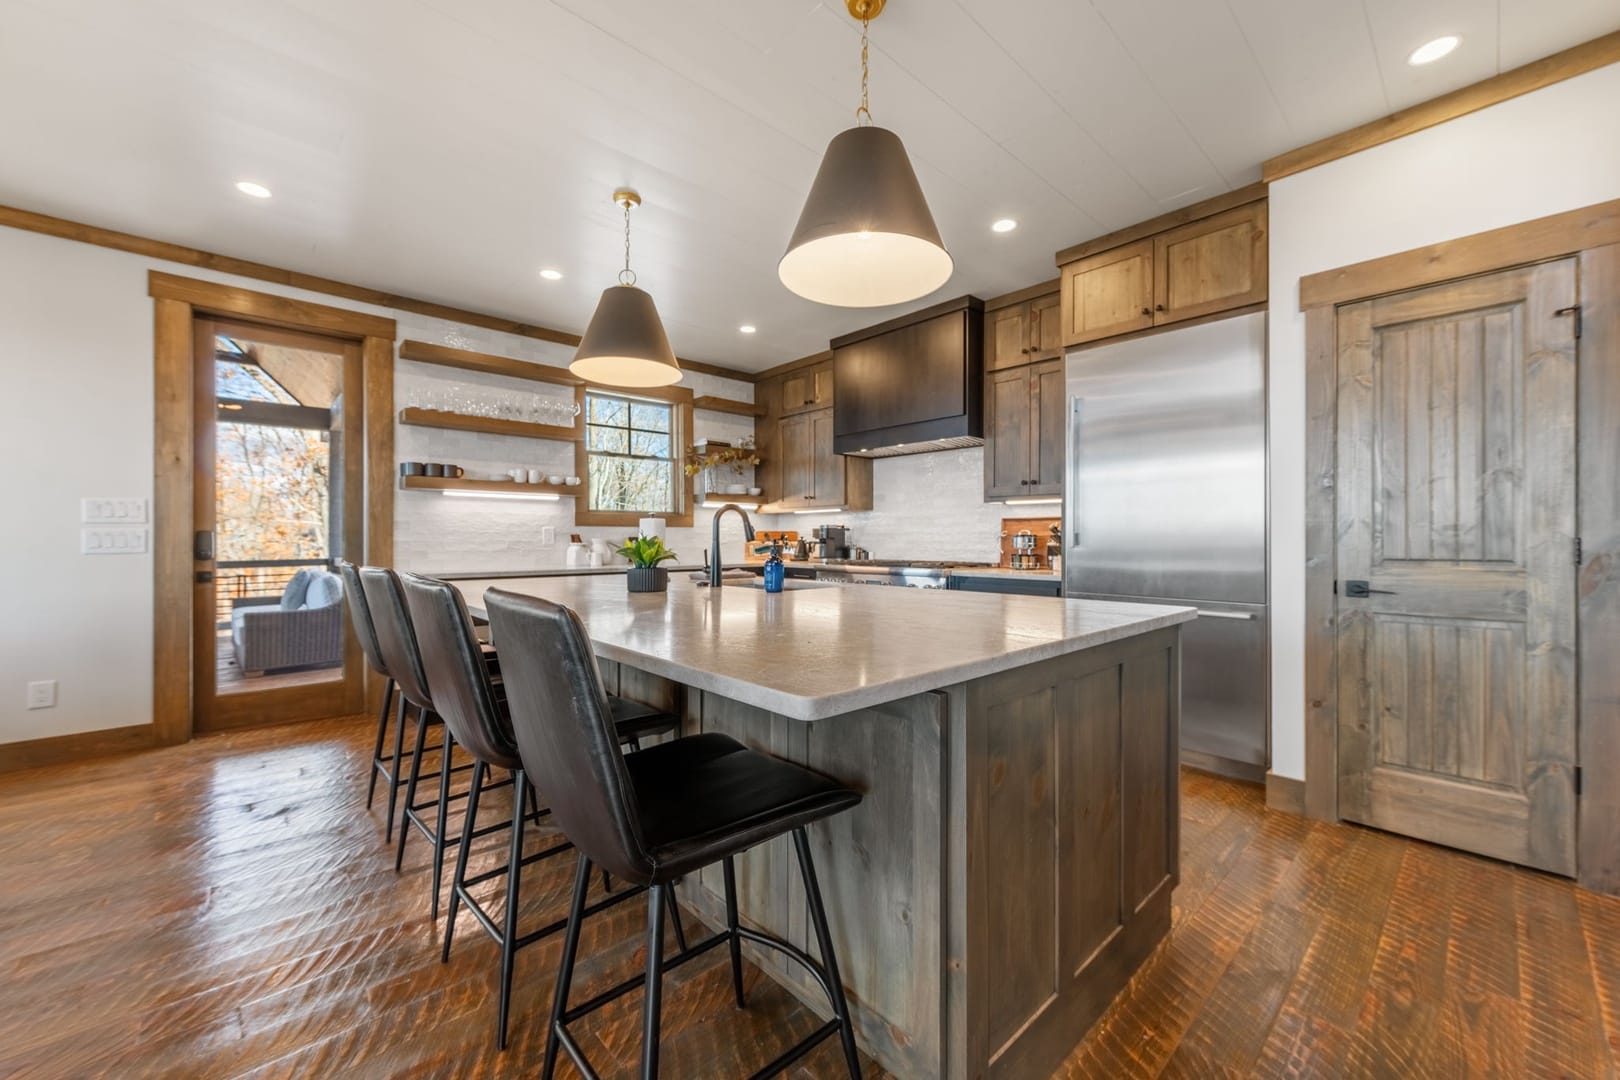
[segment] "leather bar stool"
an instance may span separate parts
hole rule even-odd
[[[510,992],[516,951],[567,927],[563,918],[519,936],[517,925],[522,868],[571,848],[566,841],[525,857],[522,853],[526,818],[518,791],[529,791],[505,700],[481,658],[473,624],[460,592],[446,582],[408,573],[400,575],[435,707],[456,742],[475,758],[475,766],[452,881],[442,959],[449,960],[458,906],[465,903],[477,921],[502,948],[497,1025],[498,1046],[503,1050],[507,1043]],[[515,779],[509,851],[505,866],[468,878],[466,869],[473,839],[491,830],[477,830],[475,822],[489,768],[510,769]],[[674,715],[616,697],[610,701],[617,744],[625,744],[675,731],[679,720]],[[504,918],[500,925],[470,893],[469,888],[505,873],[507,879]],[[592,913],[626,900],[635,892],[625,892],[588,907]],[[671,915],[680,926],[672,892],[667,899]]]
[[[638,987],[644,988],[641,1076],[647,1080],[658,1074],[662,979],[664,972],[725,942],[730,947],[734,995],[742,1008],[741,940],[777,949],[807,969],[827,993],[834,1016],[754,1075],[774,1076],[832,1034],[839,1034],[849,1075],[860,1077],[858,1053],[805,826],[858,805],[862,795],[836,781],[799,766],[750,749],[718,732],[690,736],[622,756],[590,642],[577,615],[565,606],[500,590],[484,594],[493,634],[501,646],[509,707],[520,757],[528,774],[548,796],[555,821],[580,852],[542,1073],[549,1080],[562,1046],[585,1077],[596,1076],[567,1025]],[[646,972],[570,1008],[569,995],[593,864],[649,890]],[[792,836],[821,957],[819,962],[790,943],[739,925],[733,856],[786,833]],[[666,960],[663,955],[664,895],[676,878],[716,863],[723,865],[727,928]]]
[[[446,836],[450,801],[470,798],[470,790],[451,795],[450,782],[454,772],[474,769],[473,764],[453,765],[454,732],[444,729],[439,746],[440,760],[438,771],[424,777],[421,772],[422,755],[436,748],[425,745],[427,729],[440,724],[424,669],[423,660],[399,576],[391,568],[365,567],[358,572],[383,657],[402,695],[401,718],[402,728],[408,707],[414,708],[416,720],[414,743],[396,852],[396,871],[402,867],[407,837],[414,827],[433,847],[433,873],[430,915],[436,921],[442,894],[443,863],[446,848],[460,841]],[[417,788],[423,779],[439,781],[439,795],[435,801],[417,802]],[[429,824],[422,812],[435,809],[433,824]]]
[[[391,840],[400,780],[396,778],[403,747],[404,726],[403,713],[404,698],[400,699],[402,715],[397,726],[392,751],[388,756],[384,756],[389,715],[395,695],[396,683],[383,658],[357,568],[347,560],[337,560],[336,565],[344,586],[344,593],[352,627],[368,666],[385,680],[371,764],[366,807],[369,811],[373,803],[379,776],[387,782],[389,803],[386,816],[385,839]]]

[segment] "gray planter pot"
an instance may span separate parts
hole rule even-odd
[[[666,568],[656,567],[631,567],[627,573],[627,588],[630,593],[667,591],[669,576]]]

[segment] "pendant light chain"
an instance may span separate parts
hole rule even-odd
[[[637,279],[634,271],[630,268],[631,254],[630,215],[632,204],[630,199],[626,198],[620,201],[624,212],[624,255],[625,265],[618,278],[621,285],[634,285]]]
[[[862,126],[872,123],[872,118],[868,105],[869,49],[868,41],[869,15],[862,15],[861,61],[861,102],[856,111],[857,125]]]

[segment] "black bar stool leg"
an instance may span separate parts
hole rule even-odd
[[[560,1044],[559,1034],[567,1008],[567,1001],[577,954],[590,878],[591,862],[584,854],[578,856],[573,894],[555,991],[542,1071],[542,1080],[553,1080]]]
[[[464,887],[469,853],[471,847],[482,786],[487,766],[483,761],[477,761],[474,767],[463,829],[453,874],[447,920],[441,958],[442,962],[448,962],[450,954],[460,896],[458,890]]]
[[[498,1007],[498,1049],[505,1050],[507,1043],[510,999],[516,948],[520,880],[522,864],[522,847],[525,816],[521,791],[526,781],[524,772],[519,770],[514,773],[513,806],[508,878],[501,961],[501,980]]]
[[[402,692],[397,698],[396,725],[393,753],[393,762],[390,773],[389,800],[385,828],[385,843],[392,840],[392,833],[395,819],[399,790],[403,781],[401,772],[404,746],[404,736],[408,703]]]
[[[834,949],[818,884],[806,829],[801,826],[793,830],[794,841],[823,965],[832,997],[832,1006],[839,1025],[839,1032],[850,1076],[858,1080],[861,1076],[860,1064],[846,997],[841,982]]]
[[[450,784],[454,742],[447,724],[442,734],[442,756],[440,770],[440,785],[434,840],[433,894],[430,909],[430,921],[436,921],[441,899],[443,869],[450,794]]]
[[[388,721],[396,684],[390,677],[386,682],[379,716],[373,756],[371,764],[366,807],[369,811],[373,804],[378,776],[382,770],[383,754],[386,738]],[[397,766],[397,761],[389,765],[388,770],[390,777]]]
[[[665,897],[677,944],[677,953],[683,953],[687,951],[687,940],[682,923],[673,882],[665,889]]]
[[[723,871],[727,928],[730,933],[729,943],[734,993],[737,1008],[742,1009],[746,1007],[744,992],[740,939],[737,933],[739,922],[735,877],[734,858],[729,856],[723,860]]]
[[[417,712],[417,724],[408,783],[406,787],[405,804],[408,810],[415,805],[427,725],[425,711],[419,708]],[[408,817],[401,821],[396,856],[396,872],[401,871],[406,840],[410,830],[410,823]]]
[[[666,905],[664,899],[666,886],[656,885],[649,886],[648,911],[649,928],[646,947],[647,955],[644,991],[643,1040],[640,1076],[644,1080],[655,1080],[658,1075],[661,1008],[661,982],[663,966],[663,925]]]

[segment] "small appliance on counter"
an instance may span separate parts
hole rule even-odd
[[[1053,567],[1051,557],[1061,535],[1061,519],[1053,517],[1003,519],[1001,531],[1001,566],[1011,569],[1030,571],[1050,571]]]
[[[848,527],[844,525],[817,525],[813,531],[814,541],[812,557],[823,560],[846,559],[851,557],[851,547]]]

